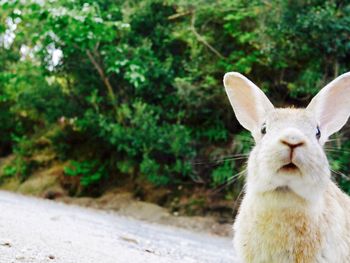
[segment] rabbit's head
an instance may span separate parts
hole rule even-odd
[[[241,125],[251,132],[256,144],[249,157],[248,164],[247,193],[262,193],[274,191],[292,191],[305,200],[314,200],[325,188],[330,178],[329,165],[323,147],[329,136],[339,130],[346,122],[350,114],[350,73],[344,74],[327,85],[315,96],[306,109],[286,108],[275,108],[266,96],[255,84],[239,73],[232,72],[225,74],[224,83],[227,94],[236,116]]]

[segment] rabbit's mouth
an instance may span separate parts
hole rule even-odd
[[[300,170],[299,169],[293,162],[291,162],[287,164],[282,166],[279,170],[280,172],[289,173],[293,173]]]
[[[278,192],[284,193],[292,191],[291,190],[289,186],[280,186],[276,188],[275,191]]]

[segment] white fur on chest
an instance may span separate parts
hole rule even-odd
[[[337,188],[335,184],[330,183],[323,199],[311,204],[294,194],[282,192],[264,194],[259,196],[247,194],[244,199],[234,225],[234,243],[236,251],[244,263],[328,263],[350,263],[350,200]]]
[[[261,196],[261,200],[257,201],[254,197],[254,203],[250,203],[249,198],[246,198],[242,205],[241,209],[234,226],[235,237],[234,241],[236,249],[245,262],[285,262],[283,263],[293,262],[302,263],[315,262],[322,243],[320,230],[318,227],[318,217],[309,213],[309,211],[303,207],[305,205],[302,200],[296,197],[292,194],[280,193],[276,193],[276,196]],[[285,200],[280,201],[282,195],[284,195]]]

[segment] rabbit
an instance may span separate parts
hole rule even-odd
[[[256,144],[249,156],[247,166],[247,173],[243,199],[233,226],[234,237],[233,242],[238,258],[245,263],[343,263],[350,262],[350,199],[331,179],[330,167],[323,147],[329,136],[341,129],[346,123],[350,114],[350,72],[340,76],[321,89],[306,108],[275,108],[262,91],[247,78],[237,72],[231,72],[224,75],[224,86],[235,115],[242,126],[251,132]]]

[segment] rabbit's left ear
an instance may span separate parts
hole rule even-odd
[[[350,71],[340,76],[331,82],[320,91],[312,100],[306,109],[316,116],[323,139],[324,142],[329,136],[338,131],[345,125],[349,117],[350,113]]]

